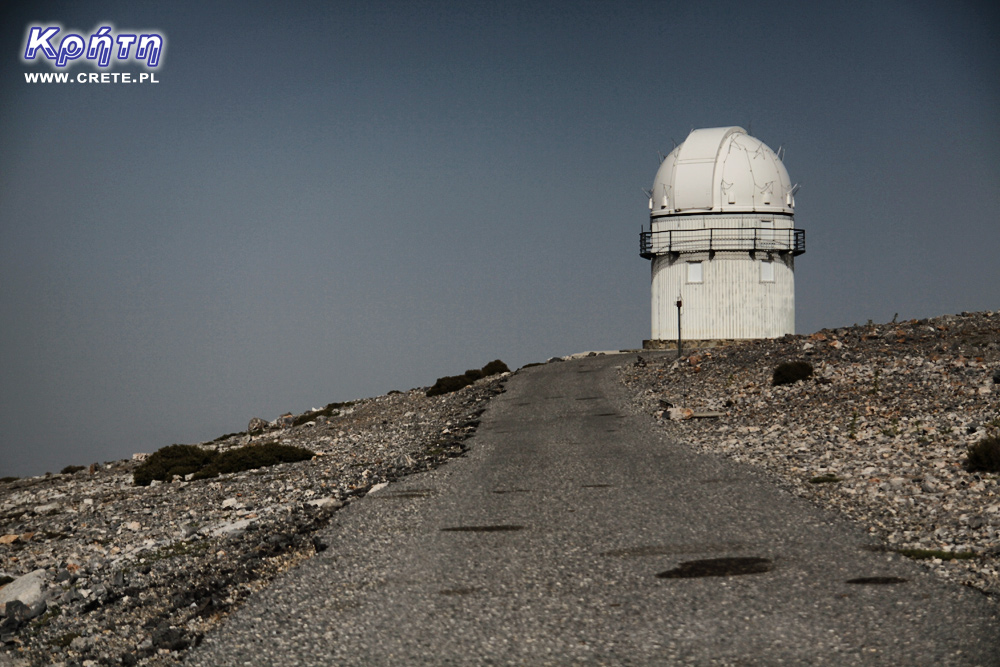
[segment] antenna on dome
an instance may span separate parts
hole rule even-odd
[[[783,145],[780,145],[776,153],[777,156],[779,160],[783,160],[784,150]]]
[[[661,151],[657,150],[659,161],[661,163],[664,161],[665,157],[662,153]]]
[[[747,135],[748,134],[752,136],[752,119],[750,119],[748,123],[747,131]]]
[[[642,192],[645,194],[648,199],[652,199],[653,194],[651,189],[649,190],[642,188]]]
[[[674,148],[675,148],[679,145],[678,144],[674,138],[672,136],[671,139],[673,147]]]

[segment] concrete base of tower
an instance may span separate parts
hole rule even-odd
[[[741,341],[735,339],[714,339],[710,340],[682,340],[682,350],[695,349],[707,349],[727,346]],[[643,340],[643,350],[677,350],[677,340],[669,340],[655,339],[653,340]]]

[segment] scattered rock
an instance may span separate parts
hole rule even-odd
[[[254,435],[264,432],[270,425],[268,421],[254,416],[249,422],[247,429],[247,434]]]
[[[694,415],[694,411],[688,408],[680,407],[673,407],[666,411],[670,420],[684,420],[691,419]]]
[[[0,486],[0,594],[14,599],[7,616],[7,598],[0,609],[0,665],[14,654],[26,664],[91,664],[174,665],[184,652],[247,597],[296,564],[329,547],[316,534],[347,501],[405,475],[434,467],[462,452],[490,398],[501,392],[505,375],[480,380],[459,393],[427,399],[424,388],[344,404],[307,420],[285,415],[283,431],[265,427],[253,440],[304,447],[316,454],[313,459],[199,480],[187,475],[144,487],[133,485],[133,473],[146,456],[94,466],[92,475],[52,475],[23,479]],[[240,446],[247,434],[235,434],[198,445],[223,453]],[[23,598],[11,594],[28,587],[31,593]]]
[[[997,313],[971,313],[963,316],[897,323],[887,327],[859,326],[773,340],[746,341],[715,349],[695,366],[676,363],[671,356],[647,357],[645,366],[627,365],[619,369],[620,377],[633,391],[635,409],[658,417],[669,415],[671,419],[658,422],[672,440],[766,469],[777,482],[796,494],[841,511],[896,548],[973,552],[981,557],[928,565],[936,572],[953,581],[973,586],[1000,599],[1000,477],[970,472],[964,466],[968,447],[984,438],[1000,435],[996,398],[1000,376]],[[806,353],[815,380],[772,386],[771,372],[780,364]],[[686,412],[674,406],[670,397],[680,397],[697,413],[724,413],[723,419],[685,419]],[[837,479],[836,484],[808,483],[820,479]]]
[[[44,601],[43,589],[47,572],[43,569],[38,569],[17,578],[0,589],[0,609],[12,601],[18,601],[30,608]]]

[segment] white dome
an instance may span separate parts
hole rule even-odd
[[[794,191],[787,172],[779,157],[764,143],[750,135],[741,127],[695,129],[663,160],[655,177],[650,204],[652,216],[702,211],[723,212],[784,212],[792,215],[794,207]]]

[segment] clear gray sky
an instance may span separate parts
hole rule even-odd
[[[796,223],[807,230],[807,253],[797,259],[797,330],[803,334],[827,327],[1000,308],[1000,20],[989,2],[426,2],[34,2],[0,14],[0,420],[0,475],[33,475],[243,430],[248,420],[418,386],[501,357],[511,367],[581,350],[637,347],[649,334],[649,263],[638,256],[638,232],[649,216],[644,195],[664,154],[696,127],[741,125],[784,155],[793,182],[799,182]],[[165,33],[168,41],[155,85],[28,84],[23,74],[54,69],[20,59],[28,24],[38,21],[90,33],[102,25]],[[97,71],[81,61],[70,73]]]

